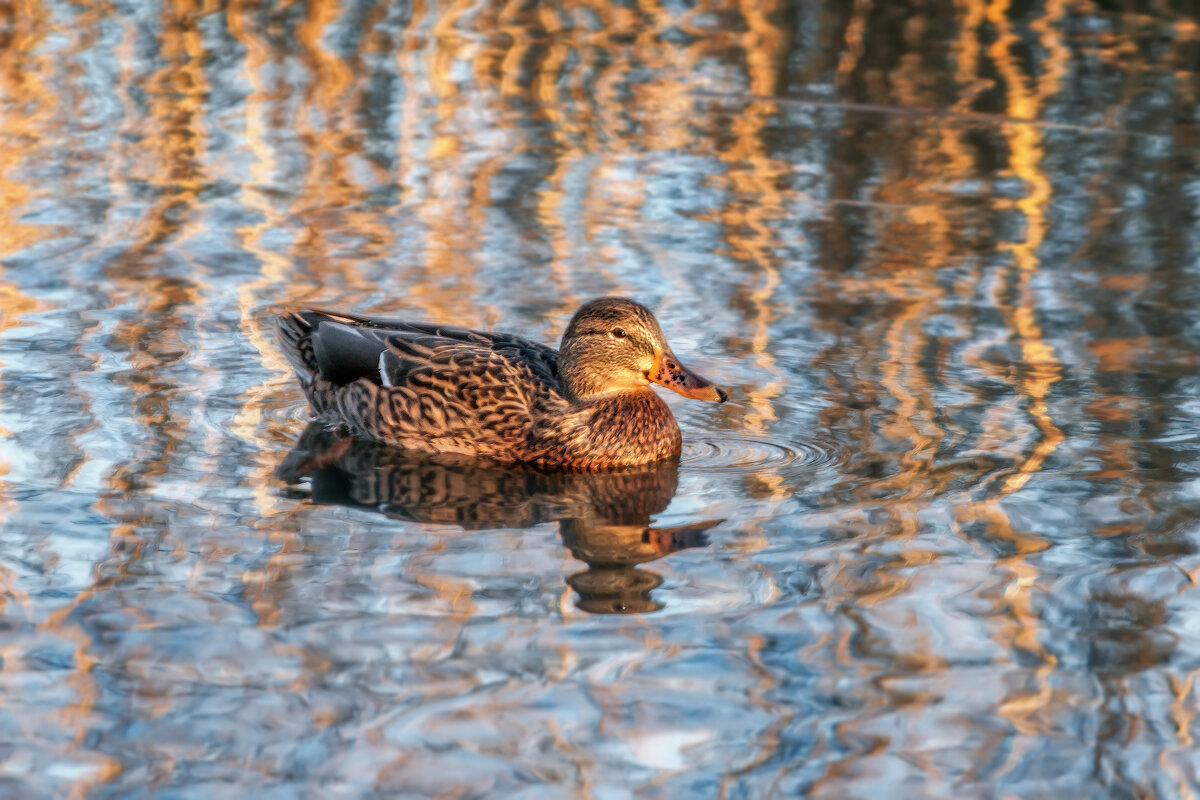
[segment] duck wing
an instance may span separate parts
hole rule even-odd
[[[556,350],[510,334],[483,333],[462,328],[317,311],[301,311],[279,317],[279,338],[318,414],[349,424],[357,432],[382,442],[421,451],[481,454],[517,461],[536,420],[547,413],[561,412],[569,405],[559,391]]]
[[[380,385],[404,385],[409,370],[419,367],[440,351],[449,348],[461,351],[492,351],[511,361],[527,366],[537,379],[558,391],[558,354],[556,350],[512,334],[484,332],[452,326],[384,318],[376,318],[319,310],[305,310],[281,315],[277,320],[279,338],[291,363],[299,371],[341,386],[363,378]],[[397,357],[381,359],[389,351]]]

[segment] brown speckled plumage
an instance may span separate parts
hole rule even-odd
[[[724,392],[684,368],[672,354],[653,315],[640,304],[621,298],[600,298],[579,309],[564,335],[561,353],[518,336],[312,310],[283,314],[277,320],[279,339],[316,414],[326,422],[346,425],[354,434],[413,451],[478,456],[505,463],[525,463],[548,469],[586,470],[652,463],[680,453],[681,433],[666,404],[648,386],[652,380],[689,397],[724,401]]]

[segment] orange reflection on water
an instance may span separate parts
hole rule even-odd
[[[187,313],[207,290],[199,274],[185,280],[158,272],[168,244],[189,238],[196,224],[195,211],[199,194],[207,183],[204,167],[206,135],[203,118],[208,87],[202,64],[204,49],[195,21],[213,8],[199,3],[181,2],[163,10],[158,45],[165,63],[144,85],[148,115],[132,126],[142,138],[142,157],[129,162],[129,172],[114,171],[114,184],[123,187],[136,180],[152,188],[156,199],[134,228],[132,243],[122,258],[110,264],[105,271],[111,302],[136,309],[115,325],[109,344],[124,357],[127,368],[116,379],[128,392],[132,420],[144,431],[133,460],[119,465],[107,476],[108,494],[97,501],[96,510],[114,520],[110,536],[111,554],[105,574],[47,617],[38,628],[74,643],[77,701],[62,711],[64,725],[75,730],[75,745],[81,747],[93,723],[91,716],[99,692],[91,672],[97,663],[93,638],[77,621],[79,611],[127,582],[130,568],[141,560],[145,543],[141,531],[165,528],[165,518],[159,511],[130,509],[125,502],[131,496],[150,490],[176,460],[178,444],[186,438],[187,422],[177,405],[181,392],[172,380],[172,368],[187,362],[190,347],[180,334],[188,328]],[[92,776],[76,785],[72,792],[81,797],[93,782],[103,783],[121,773],[120,761],[106,757]],[[151,626],[138,605],[126,605],[120,611]],[[134,57],[132,48],[117,51],[125,57]]]
[[[15,254],[62,233],[53,226],[24,223],[19,217],[39,193],[33,182],[19,176],[19,171],[29,167],[41,148],[40,138],[30,132],[59,125],[58,98],[44,78],[54,73],[52,55],[41,51],[46,37],[65,33],[53,28],[40,4],[22,2],[11,6],[5,45],[0,51],[0,99],[7,112],[0,115],[0,242],[0,253]],[[75,627],[61,627],[53,614],[35,628],[53,632],[74,645],[72,675],[65,683],[75,691],[75,698],[55,711],[60,724],[73,732],[67,755],[78,759],[82,776],[67,789],[71,797],[82,797],[93,785],[104,782],[119,772],[119,762],[77,749],[89,728],[97,690],[90,673],[95,660],[88,653],[92,639]],[[5,266],[0,266],[0,333],[20,327],[24,316],[46,310],[48,305],[28,295],[8,279]],[[27,593],[20,588],[16,573],[5,565],[0,568],[0,607],[10,619],[31,622],[36,618]],[[27,672],[24,656],[29,644],[18,639],[0,650],[0,658],[6,671]],[[0,524],[16,509],[7,479],[9,464],[0,459]],[[20,735],[30,742],[44,738],[36,727],[38,720],[31,719]],[[0,422],[0,438],[7,439],[13,434]],[[4,411],[5,392],[0,382],[0,414]],[[9,600],[15,600],[18,608],[8,607]],[[6,113],[19,108],[20,113]]]
[[[1063,688],[1043,591],[1059,576],[1036,557],[1052,540],[1014,521],[1017,502],[1034,501],[1075,422],[1057,404],[1072,357],[1045,317],[1057,274],[1041,261],[1055,230],[1051,126],[1076,50],[1064,33],[1084,6],[1054,0],[1024,12],[1003,1],[956,0],[953,13],[872,3],[834,4],[799,23],[804,6],[731,0],[680,8],[651,0],[631,7],[590,0],[554,7],[516,3],[354,7],[334,0],[279,6],[173,2],[148,24],[121,17],[115,27],[119,119],[95,241],[82,259],[103,279],[106,309],[88,309],[76,355],[107,362],[66,379],[88,418],[59,439],[82,453],[66,482],[103,471],[95,513],[112,536],[86,587],[45,617],[39,630],[68,643],[73,699],[55,720],[70,731],[72,758],[93,759],[85,738],[104,709],[102,615],[118,613],[143,634],[160,624],[134,590],[151,584],[176,599],[228,601],[295,671],[264,690],[247,671],[237,691],[295,693],[314,704],[292,720],[302,734],[341,726],[373,752],[360,765],[376,789],[403,791],[429,774],[429,758],[396,734],[404,703],[372,697],[374,675],[348,677],[319,632],[298,640],[292,624],[331,600],[397,632],[424,625],[416,642],[369,642],[426,692],[414,705],[474,694],[472,705],[427,712],[428,744],[462,729],[477,760],[516,764],[514,781],[543,773],[523,762],[526,732],[549,729],[540,746],[578,791],[605,793],[613,780],[611,751],[629,745],[666,794],[714,751],[721,790],[735,796],[763,773],[808,773],[814,795],[865,791],[897,764],[930,781],[1013,779],[1089,695]],[[523,601],[536,573],[523,558],[548,529],[520,538],[321,511],[282,491],[274,470],[308,412],[269,329],[276,305],[327,304],[486,327],[519,317],[532,338],[552,338],[582,297],[603,292],[660,294],[728,319],[711,331],[746,390],[745,416],[723,407],[710,429],[689,419],[687,435],[718,437],[732,429],[763,440],[826,436],[846,446],[853,469],[835,461],[827,474],[766,468],[727,479],[695,470],[674,514],[728,502],[731,517],[712,547],[667,579],[646,568],[599,600],[645,615],[602,630],[563,581],[510,617],[476,567],[490,558]],[[0,116],[0,255],[24,253],[64,231],[25,220],[42,189],[24,174],[64,126],[61,108],[89,93],[79,61],[59,88],[46,37],[105,55],[107,9],[87,13],[71,37],[50,29],[37,6],[9,10],[0,94],[25,113]],[[1078,333],[1086,426],[1098,425],[1084,480],[1109,481],[1132,496],[1155,405],[1135,387],[1113,385],[1166,345],[1144,327]],[[690,740],[656,762],[673,708],[655,709],[636,689],[673,690],[710,667],[741,687],[721,698],[750,720],[731,741]],[[1105,69],[1133,63],[1127,94],[1154,65],[1122,29],[1167,30],[1181,108],[1196,94],[1187,63],[1198,29],[1186,19],[1158,28],[1142,15],[1107,12],[1117,32],[1100,36]],[[541,662],[528,692],[578,693],[599,720],[574,726],[546,717],[510,692],[526,675],[492,677],[497,639],[525,641]],[[638,525],[563,541],[546,569],[571,581],[589,547],[651,561],[670,548]],[[133,646],[130,663],[111,667],[148,694],[127,707],[147,718],[186,716],[154,672],[181,645]],[[1090,524],[1087,535],[1143,553],[1187,543],[1151,541],[1154,498],[1128,496],[1112,524]],[[952,628],[966,616],[980,628],[995,681],[948,700],[939,684],[962,672]],[[1181,762],[1194,738],[1194,673],[1168,672],[1173,743],[1155,757],[1185,785]],[[55,306],[0,266],[0,334]],[[1102,171],[1082,194],[1098,196],[1087,252],[1100,254],[1123,207]],[[662,164],[720,198],[703,210],[662,200]],[[745,620],[704,595],[705,580],[727,580],[734,571],[751,586]],[[11,615],[38,618],[20,571],[0,566],[0,603]],[[953,731],[968,731],[958,774],[909,731]],[[767,622],[752,617],[798,598],[777,550],[789,547],[785,560],[814,566],[812,595]],[[1153,293],[1156,281],[1131,269],[1098,280],[1111,293]],[[832,98],[808,119],[776,92],[811,88]],[[661,230],[664,209],[698,225],[700,240],[680,245]],[[632,648],[613,666],[579,632],[613,634]],[[119,759],[99,757],[75,790],[118,777]],[[1166,628],[1164,600],[1135,608],[1143,627]],[[820,699],[786,695],[797,662]],[[999,723],[970,727],[945,709],[956,702]],[[0,522],[19,507],[0,463]],[[21,648],[5,648],[4,665],[23,673],[37,668]],[[339,680],[366,681],[344,709],[331,696]],[[795,389],[810,375],[828,391],[814,402]],[[110,436],[130,450],[94,466]],[[87,395],[99,383],[114,394],[93,413]],[[1128,669],[1148,671],[1162,654],[1150,647]],[[167,787],[174,763],[155,767],[148,785]],[[936,601],[962,595],[975,605],[943,612]],[[1136,691],[1115,678],[1102,685],[1109,698]],[[191,560],[177,581],[152,569]],[[1107,157],[1119,164],[1136,154],[1122,140]],[[695,247],[688,268],[675,269],[676,247]],[[504,626],[504,638],[472,640],[487,625]],[[285,769],[264,759],[246,763],[274,777]],[[3,417],[26,420],[0,390]],[[1094,601],[1125,613],[1124,594]],[[620,584],[604,563],[590,579]],[[214,356],[206,348],[221,336],[235,343]],[[958,116],[901,112],[949,108]],[[824,219],[795,218],[815,205]]]
[[[1040,435],[995,496],[966,507],[964,518],[987,522],[990,535],[1014,545],[1015,553],[998,561],[1013,574],[1004,594],[1010,610],[1011,625],[1002,625],[995,634],[1013,652],[1027,652],[1038,658],[1027,688],[1019,687],[1009,693],[996,710],[1022,734],[1033,734],[1049,722],[1054,695],[1047,681],[1057,661],[1039,639],[1040,620],[1035,594],[1040,572],[1025,556],[1050,546],[1038,537],[1017,532],[1001,506],[1003,496],[1021,489],[1065,438],[1050,416],[1046,398],[1062,372],[1052,347],[1046,344],[1036,318],[1037,300],[1032,281],[1039,269],[1039,252],[1049,223],[1045,214],[1051,195],[1050,177],[1042,170],[1042,132],[1033,126],[1011,125],[1003,130],[1009,144],[1011,169],[1023,180],[1027,192],[1015,203],[1025,218],[1024,238],[1008,245],[1015,264],[1016,300],[1012,306],[999,291],[996,298],[1020,347],[1024,364],[1015,385],[1027,399],[1026,408]],[[987,51],[1005,83],[1008,116],[1036,120],[1043,102],[1057,92],[1066,57],[1055,27],[1066,6],[1052,1],[1036,30],[1047,53],[1047,66],[1031,93],[1025,71],[1011,51],[1018,41],[1009,18],[1007,0],[995,0],[986,5],[986,18],[998,35]],[[1027,739],[1018,739],[1005,762],[1010,768],[1020,764]]]

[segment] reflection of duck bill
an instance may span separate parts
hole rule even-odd
[[[566,581],[579,594],[575,605],[583,611],[600,614],[628,614],[654,612],[662,609],[663,605],[650,598],[650,592],[664,581],[657,573],[630,568],[594,567],[571,576]]]
[[[709,529],[719,524],[725,520],[708,520],[680,526],[665,528],[649,528],[643,532],[643,539],[652,545],[660,554],[665,555],[685,549],[708,546],[708,539],[706,533]]]
[[[708,545],[706,531],[722,521],[712,520],[666,528],[657,528],[642,524],[612,524],[602,520],[575,518],[561,520],[560,529],[564,543],[576,558],[594,566],[617,567],[649,562],[678,551]]]

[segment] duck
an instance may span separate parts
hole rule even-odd
[[[548,470],[589,471],[645,465],[680,456],[682,433],[666,402],[650,387],[655,383],[691,399],[724,403],[728,392],[685,367],[672,351],[655,316],[646,306],[625,297],[600,297],[582,305],[571,318],[557,350],[514,334],[477,331],[453,326],[311,309],[287,311],[276,316],[277,339],[318,419],[360,437],[413,452],[482,459],[501,464],[521,464]]]

